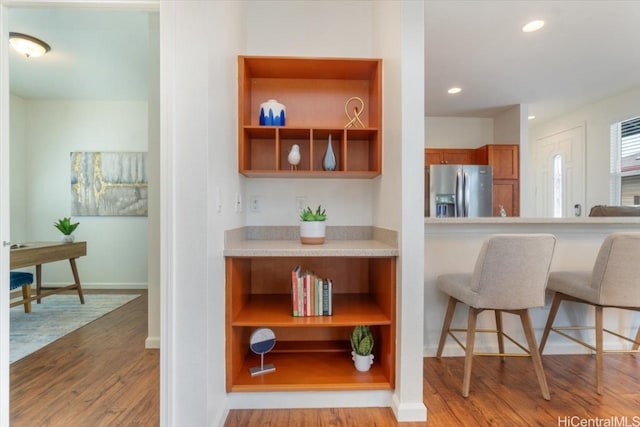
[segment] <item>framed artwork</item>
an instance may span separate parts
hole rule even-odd
[[[72,152],[70,165],[71,171],[71,216],[147,216],[148,208],[147,152]]]

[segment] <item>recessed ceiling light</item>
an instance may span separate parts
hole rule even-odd
[[[25,34],[10,32],[9,35],[9,41],[11,46],[18,52],[28,58],[39,57],[50,51],[50,46],[46,43],[34,37]]]
[[[527,33],[536,31],[542,28],[545,24],[546,23],[542,20],[533,20],[526,24],[522,27],[522,31]]]
[[[448,88],[448,93],[451,94],[455,94],[460,93],[462,89],[458,87],[453,87],[449,89]]]
[[[536,116],[534,115],[529,115],[528,118],[528,120],[532,120],[536,118]]]

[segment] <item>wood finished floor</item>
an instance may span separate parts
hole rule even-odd
[[[154,426],[159,425],[159,350],[150,350],[143,348],[147,333],[147,296],[145,292],[142,296],[26,357],[12,364],[10,368],[10,426],[17,427]],[[87,299],[93,292],[85,291]]]
[[[542,356],[552,401],[543,401],[530,361],[523,358],[511,358],[502,363],[496,358],[475,358],[470,395],[466,400],[461,395],[463,358],[424,358],[424,401],[428,409],[428,423],[397,423],[390,408],[351,408],[280,410],[231,410],[224,427],[270,426],[274,427],[305,426],[402,426],[520,426],[597,425],[571,423],[627,417],[628,425],[640,425],[640,356],[605,355],[605,392],[601,397],[595,392],[594,381],[595,359],[590,356]],[[147,327],[147,297],[143,296],[11,365],[11,427],[159,426],[159,350],[144,350]]]

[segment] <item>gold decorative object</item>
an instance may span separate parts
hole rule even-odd
[[[361,98],[357,97],[351,97],[346,101],[345,106],[345,111],[346,115],[349,120],[345,126],[345,128],[358,127],[358,125],[364,128],[365,126],[361,120],[360,121],[360,116],[364,109],[364,102]],[[356,104],[359,102],[360,105],[354,105],[352,111],[353,109],[353,118],[349,112],[350,108],[350,104]]]

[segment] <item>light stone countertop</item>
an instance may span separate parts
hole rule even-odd
[[[225,242],[224,255],[238,257],[375,257],[398,256],[399,252],[397,245],[397,233],[390,230],[384,230],[372,227],[341,227],[330,232],[328,226],[326,243],[319,245],[305,245],[301,244],[295,232],[296,227],[262,227],[258,229],[247,227],[225,231]]]
[[[493,217],[471,218],[443,218],[427,217],[423,220],[426,225],[431,224],[467,224],[471,225],[486,224],[494,225],[507,224],[543,224],[576,225],[586,225],[621,224],[640,225],[640,217],[578,217],[568,218],[514,217]]]

